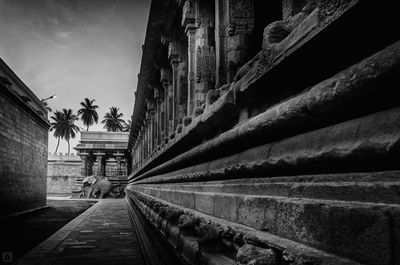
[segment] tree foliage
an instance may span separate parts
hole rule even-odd
[[[94,123],[98,124],[98,114],[96,110],[98,108],[100,108],[96,105],[94,105],[94,99],[91,100],[87,98],[85,98],[83,102],[79,103],[82,107],[82,108],[78,110],[77,114],[81,117],[83,124],[87,126],[87,131],[89,130],[89,126],[93,125]]]
[[[120,132],[123,131],[126,125],[125,121],[122,119],[123,115],[122,113],[119,113],[119,108],[115,107],[110,107],[109,109],[110,111],[106,113],[102,122],[104,125],[105,123],[104,128],[108,131],[116,132]]]

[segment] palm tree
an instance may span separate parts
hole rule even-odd
[[[83,121],[83,124],[87,126],[87,131],[89,130],[89,126],[93,125],[95,122],[97,125],[98,121],[98,114],[95,110],[99,107],[97,105],[93,105],[93,104],[95,100],[90,100],[87,98],[85,98],[83,103],[82,101],[80,104],[82,107],[82,108],[78,110],[77,114],[81,116],[81,120]]]
[[[126,123],[125,122],[122,118],[123,114],[122,113],[118,113],[119,109],[119,108],[114,107],[110,107],[110,112],[106,113],[102,122],[103,123],[105,124],[104,127],[108,131],[116,132],[119,131],[123,131],[124,128]]]
[[[76,134],[79,130],[79,127],[74,124],[75,121],[79,119],[73,112],[72,109],[62,109],[63,113],[62,132],[62,137],[65,138],[68,144],[68,154],[70,154],[70,145],[69,140],[75,138]]]
[[[125,125],[123,131],[125,132],[129,132],[132,124],[132,121],[130,120],[128,120]]]
[[[63,119],[64,121],[63,113],[59,111],[55,111],[54,114],[55,115],[50,117],[53,121],[51,124],[50,131],[53,131],[54,129],[54,137],[58,138],[58,142],[55,151],[56,154],[59,146],[60,140],[62,137],[63,139],[62,131]]]

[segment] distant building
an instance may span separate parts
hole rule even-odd
[[[6,64],[3,60],[0,59],[0,183],[0,215],[3,216],[38,208],[46,205],[46,185],[48,138],[48,131],[50,126],[47,116],[47,111],[43,106],[41,102],[36,96],[15,74]]]
[[[127,183],[127,176],[131,167],[131,159],[127,149],[129,134],[128,132],[117,132],[95,131],[80,131],[81,140],[74,149],[78,151],[77,155],[81,158],[81,179],[86,176],[92,175],[106,177],[114,184],[120,184],[125,186]],[[76,182],[79,186],[80,181]]]

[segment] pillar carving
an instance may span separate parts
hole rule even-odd
[[[120,177],[124,176],[124,171],[122,169],[121,164],[121,160],[124,155],[124,154],[118,152],[113,154],[116,160],[116,176],[118,177]]]
[[[224,13],[226,4],[224,3],[228,0],[215,0],[215,55],[216,59],[215,63],[216,71],[215,79],[216,87],[218,88],[225,84],[226,84],[226,80],[225,51],[226,50],[225,43],[226,34],[225,11]]]
[[[172,128],[173,126],[172,122],[173,112],[173,93],[172,78],[172,74],[170,69],[168,68],[161,68],[160,73],[161,77],[160,77],[162,85],[164,89],[164,103],[165,115],[164,119],[165,131],[165,138],[168,138],[169,133],[172,132]]]
[[[210,1],[206,2],[202,1],[196,1],[196,16],[195,23],[196,27],[195,40],[195,69],[195,88],[194,92],[195,108],[202,106],[205,102],[206,93],[210,90],[215,88],[215,57],[214,15],[214,2]]]
[[[214,89],[215,83],[215,52],[214,47],[210,46],[198,46],[196,53],[196,80],[197,86],[195,98],[196,102],[196,106],[202,105],[205,101],[205,95],[209,90]]]
[[[254,27],[254,0],[230,0],[226,2],[227,6],[225,6],[226,12],[226,20],[225,24],[226,36],[226,71],[227,81],[231,82],[233,79],[237,71],[248,59],[249,55],[248,47],[250,47],[249,42],[249,38],[253,31]]]
[[[154,91],[154,98],[156,105],[156,146],[160,145],[164,137],[164,123],[163,119],[164,111],[163,106],[164,96],[163,89],[155,86]]]
[[[78,153],[79,157],[80,155],[81,161],[81,176],[88,176],[89,174],[88,165],[89,165],[88,161],[89,157],[89,153]]]
[[[96,157],[96,167],[94,171],[95,171],[94,173],[98,176],[104,176],[105,170],[105,166],[103,162],[103,159],[105,155],[105,153],[94,153],[94,154]]]
[[[153,98],[148,98],[150,99],[146,99],[147,110],[146,115],[147,124],[148,128],[147,127],[148,133],[148,155],[151,155],[155,147],[155,121],[156,106]]]
[[[194,3],[190,0],[186,0],[182,12],[182,26],[184,27],[188,45],[187,50],[187,90],[188,88],[187,95],[187,116],[191,116],[195,105],[194,93],[195,87],[195,37],[196,31],[195,16]]]
[[[185,44],[186,40],[181,40],[179,33],[174,41],[169,42],[168,54],[168,58],[170,62],[172,70],[172,100],[173,104],[172,111],[173,112],[172,117],[173,117],[172,124],[172,132],[176,129],[177,125],[182,124],[183,117],[187,115],[187,100],[188,96],[187,79],[187,45]]]

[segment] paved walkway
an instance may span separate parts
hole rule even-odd
[[[98,265],[105,264],[109,265],[116,264],[120,264],[143,265],[144,263],[140,248],[124,199],[105,199],[100,201],[66,225],[19,260],[15,264],[46,264],[51,265],[74,264],[84,265],[89,264],[94,264]]]

